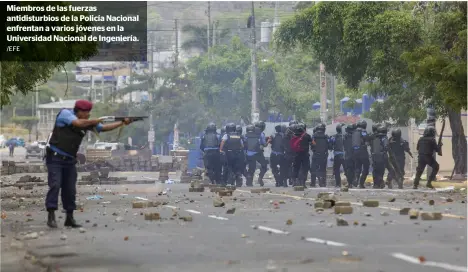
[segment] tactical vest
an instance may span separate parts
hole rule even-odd
[[[260,144],[260,137],[258,133],[254,132],[247,132],[247,134],[245,135],[247,147],[248,152],[249,151],[255,152],[259,152],[261,151]]]
[[[314,153],[323,154],[328,153],[328,137],[324,133],[318,132],[314,134],[315,145],[314,146]]]
[[[74,157],[76,157],[83,138],[85,137],[87,130],[92,128],[79,128],[72,125],[62,127],[58,127],[55,123],[49,142],[49,144],[54,146],[66,153]],[[61,112],[60,110],[56,117],[56,121],[58,116]]]
[[[360,149],[362,145],[363,141],[362,136],[362,130],[358,128],[352,134],[352,147],[355,149]]]
[[[335,138],[333,150],[339,152],[343,152],[345,151],[344,146],[344,138],[343,134],[338,134],[334,135],[334,140]]]
[[[243,149],[241,136],[234,132],[227,134],[228,138],[225,144],[225,149],[229,151],[239,151]]]
[[[433,154],[435,151],[433,147],[433,144],[435,140],[434,137],[428,137],[424,136],[420,138],[418,143],[419,145],[419,147],[418,154],[423,155],[433,155]]]
[[[280,153],[284,153],[283,136],[284,138],[283,133],[277,133],[272,137],[271,146],[272,151]]]
[[[372,154],[382,154],[384,150],[382,144],[382,142],[381,135],[373,135],[371,145],[371,150]]]
[[[216,133],[206,133],[204,137],[205,148],[217,148],[219,147],[219,143],[218,136]]]
[[[344,137],[344,147],[345,153],[350,154],[353,152],[352,139],[352,133],[347,133]]]
[[[403,158],[405,157],[404,152],[405,154],[405,149],[404,147],[405,141],[400,140],[402,139],[397,139],[391,138],[390,140],[389,147],[391,154],[397,158]]]

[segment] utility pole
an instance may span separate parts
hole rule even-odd
[[[104,70],[102,70],[101,86],[101,99],[102,101],[100,102],[105,103],[104,86]]]
[[[334,122],[335,118],[335,111],[336,87],[336,78],[333,74],[331,77],[331,94],[332,106],[331,104],[332,112],[332,123]]]
[[[155,84],[154,79],[154,48],[153,39],[151,39],[150,61],[150,78],[148,81],[148,85],[149,99],[150,105],[153,105],[153,97],[151,92],[154,87]],[[148,137],[149,147],[151,151],[151,154],[153,154],[155,137],[153,122],[153,112],[151,109],[149,119],[150,125],[150,129],[148,132]]]
[[[208,18],[207,33],[207,52],[209,51],[210,47],[210,35],[211,19],[211,5],[210,1],[208,1],[208,5],[207,14]]]
[[[133,90],[131,89],[132,85],[132,73],[133,71],[132,66],[132,62],[129,62],[128,69],[129,67],[129,85],[130,89],[129,96],[129,102],[132,103],[132,96]]]
[[[252,43],[251,60],[252,64],[251,71],[251,80],[252,84],[251,88],[252,94],[252,107],[251,111],[252,119],[252,123],[259,121],[259,114],[257,106],[257,84],[256,79],[257,75],[256,50],[256,37],[255,20],[254,1],[252,1],[251,4],[251,13],[252,18],[251,33]]]
[[[113,62],[111,66],[112,68],[112,78],[111,95],[111,99],[112,97],[111,101],[114,102],[115,102],[115,96],[114,98],[116,87],[116,85],[115,87],[117,80],[115,78],[115,73],[114,64]]]
[[[212,46],[215,46],[216,44],[216,32],[217,22],[213,22],[213,33],[212,38],[213,36],[212,41]]]
[[[326,124],[327,122],[327,95],[326,76],[325,68],[324,63],[320,62],[320,72],[321,92],[321,98],[320,100],[321,104],[320,113],[321,121]]]
[[[39,137],[38,132],[40,120],[40,115],[38,105],[39,107],[39,95],[38,90],[36,85],[35,90],[36,101],[35,114],[37,119],[36,128],[36,141],[37,141]]]
[[[174,65],[176,69],[178,66],[179,52],[178,47],[179,49],[178,32],[178,19],[176,19],[174,20],[175,26],[175,58]]]

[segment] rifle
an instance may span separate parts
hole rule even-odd
[[[445,118],[444,118],[442,123],[442,127],[440,133],[438,141],[438,143],[439,153],[438,151],[439,156],[442,156],[442,140],[443,134],[445,127]]]
[[[123,121],[127,118],[130,119],[131,122],[139,121],[143,121],[145,119],[149,117],[147,116],[137,116],[125,117],[109,116],[106,116],[98,118],[103,121],[102,122],[106,123],[110,122]]]

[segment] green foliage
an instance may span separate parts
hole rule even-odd
[[[16,124],[18,124],[29,130],[31,130],[34,125],[38,123],[39,119],[39,118],[32,116],[16,116],[12,118],[12,122],[13,122]]]
[[[12,61],[1,61],[1,76],[0,108],[11,103],[11,97],[15,95],[26,94],[34,89],[37,83],[44,82],[53,74],[55,70],[60,69],[65,65],[64,59],[75,62],[80,60],[89,58],[97,53],[97,42],[74,42],[70,43],[58,42],[49,42],[46,47],[42,43],[26,42],[12,42],[8,45],[13,45],[20,46],[21,50]],[[53,26],[74,25],[74,22],[59,22],[52,21],[41,23],[45,26]],[[66,2],[36,2],[36,6],[60,5],[64,6],[69,4]],[[68,12],[55,12],[55,16],[72,15],[78,16],[81,14],[88,14],[83,12]],[[24,25],[28,23],[24,22],[6,22],[6,26],[13,25]],[[93,22],[82,22],[82,26],[91,26]],[[65,32],[61,32],[56,35],[64,36],[70,33]],[[17,2],[18,5],[29,5],[25,2]],[[42,61],[38,62],[39,58],[47,59],[47,62]],[[29,12],[30,15],[42,13],[38,12]],[[90,33],[84,32],[77,34],[86,35]]]

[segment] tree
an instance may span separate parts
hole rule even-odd
[[[279,49],[286,50],[293,48],[298,44],[303,50],[310,50],[323,61],[328,71],[339,75],[350,88],[357,90],[363,80],[368,80],[375,93],[386,95],[389,99],[383,107],[378,106],[378,109],[392,115],[387,118],[398,118],[405,115],[416,118],[420,117],[420,111],[414,111],[414,107],[425,108],[427,101],[434,101],[440,113],[448,112],[452,130],[454,134],[453,141],[454,146],[463,146],[463,148],[454,150],[454,158],[466,157],[466,142],[460,116],[460,108],[466,108],[466,92],[466,4],[446,4],[434,3],[433,7],[438,6],[438,11],[433,13],[427,12],[422,15],[413,12],[419,3],[381,2],[322,2],[304,10],[292,19],[285,22],[275,34],[275,43]],[[451,119],[450,113],[454,111]]]
[[[198,50],[203,53],[206,53],[208,50],[207,29],[207,25],[199,26],[189,24],[182,27],[182,32],[189,34],[191,37],[187,39],[182,43],[181,48],[187,51],[194,49]],[[216,32],[216,40],[222,41],[226,38],[229,33],[229,29],[222,29]],[[212,26],[210,29],[210,44],[212,44],[213,34],[214,34]]]
[[[11,102],[11,96],[21,93],[26,94],[34,89],[38,82],[45,82],[57,68],[64,66],[67,60],[74,62],[91,57],[97,53],[98,42],[48,42],[46,47],[42,42],[8,42],[12,46],[20,46],[21,51],[15,54],[15,58],[8,61],[1,61],[1,78],[0,107],[7,105]],[[46,22],[41,22],[41,26],[74,26],[76,22],[51,21]],[[69,5],[65,2],[37,2],[34,6],[39,6],[46,7],[50,5],[57,6],[64,6]],[[64,15],[70,16],[73,15],[78,16],[89,13],[84,12],[58,11],[53,14],[60,17]],[[16,25],[21,25],[25,26],[30,25],[30,22],[11,22],[7,21],[5,27]],[[28,15],[35,15],[42,16],[43,12],[28,12]],[[57,32],[57,35],[64,36],[69,35],[68,31]],[[24,2],[14,2],[19,6],[25,6],[30,4]],[[82,22],[82,26],[92,26],[92,22]],[[3,60],[7,60],[7,52],[3,51],[2,56]],[[88,35],[91,33],[85,32],[80,32],[75,35]],[[40,61],[46,59],[48,61]]]
[[[20,125],[29,131],[29,142],[31,142],[31,132],[33,127],[38,123],[39,119],[39,118],[32,116],[16,116],[12,118],[12,120],[13,122]]]

